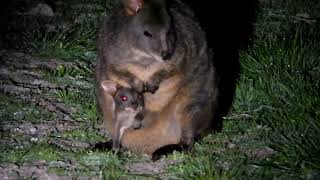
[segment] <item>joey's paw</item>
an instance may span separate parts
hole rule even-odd
[[[144,118],[144,115],[142,113],[138,113],[137,115],[136,113],[135,120],[136,120],[141,122]]]
[[[135,117],[135,119],[132,125],[132,126],[134,129],[138,129],[142,128],[143,124],[142,122],[144,117],[142,113],[138,113]]]
[[[153,94],[159,89],[159,87],[158,83],[152,83],[148,82],[144,84],[144,92],[149,92]]]
[[[141,121],[137,121],[133,123],[132,126],[133,129],[138,129],[142,128],[142,124]]]

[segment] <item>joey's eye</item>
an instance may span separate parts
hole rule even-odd
[[[142,95],[138,95],[138,98],[141,99],[143,98]]]
[[[150,38],[152,37],[152,34],[148,31],[144,31],[144,35]]]
[[[123,101],[127,101],[128,99],[128,97],[126,96],[120,96],[120,99]]]

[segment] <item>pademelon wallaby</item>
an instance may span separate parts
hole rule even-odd
[[[129,129],[124,132],[121,142],[122,146],[137,152],[151,154],[160,147],[171,144],[182,144],[192,148],[195,139],[212,128],[213,117],[217,108],[217,98],[220,92],[216,85],[218,80],[215,69],[209,56],[205,34],[199,25],[189,7],[184,4],[179,0],[123,0],[118,7],[114,9],[114,13],[104,21],[98,36],[98,59],[96,67],[97,99],[99,107],[107,132],[113,134],[116,121],[114,110],[114,97],[102,87],[106,81],[112,81],[124,87],[132,88],[138,92],[143,92],[144,100],[144,110],[143,127],[138,129]]]

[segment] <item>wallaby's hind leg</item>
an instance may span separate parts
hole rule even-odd
[[[161,118],[163,119],[151,119],[158,122],[157,123],[152,125],[152,127],[145,127],[138,129],[128,129],[124,134],[121,142],[124,147],[136,152],[151,154],[156,150],[161,147],[168,144],[175,144],[179,143],[180,137],[180,132],[177,130],[172,129],[172,127],[170,127],[170,122],[168,122],[166,118]]]

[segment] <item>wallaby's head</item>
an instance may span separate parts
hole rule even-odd
[[[167,8],[167,0],[123,0],[123,4],[125,9],[125,12],[129,19],[128,35],[129,41],[133,46],[134,50],[145,55],[153,58],[159,61],[169,60],[174,51],[175,45],[175,33],[171,18]]]

